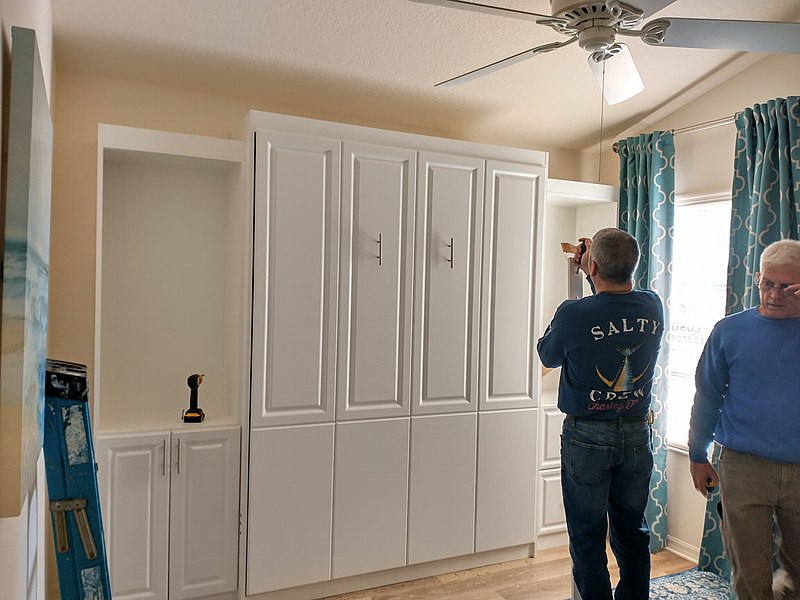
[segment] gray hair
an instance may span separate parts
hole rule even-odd
[[[760,270],[763,271],[765,267],[800,267],[800,241],[788,239],[784,239],[770,244],[763,252],[760,258]]]
[[[598,231],[594,236],[592,240],[590,259],[597,264],[598,274],[604,280],[615,283],[626,283],[632,281],[640,256],[639,246],[635,238],[628,233],[617,228],[605,228]]]

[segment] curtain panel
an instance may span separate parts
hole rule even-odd
[[[617,142],[620,161],[620,184],[618,214],[619,227],[635,237],[640,247],[641,259],[635,275],[634,285],[638,288],[649,288],[658,293],[665,305],[664,331],[669,333],[669,323],[675,208],[674,140],[672,132],[657,132],[631,137]],[[653,429],[654,472],[651,480],[649,500],[645,515],[651,530],[650,551],[655,552],[665,547],[667,538],[667,496],[666,463],[667,457],[666,434],[667,367],[669,358],[668,334],[665,334],[654,377],[652,407],[655,417]]]

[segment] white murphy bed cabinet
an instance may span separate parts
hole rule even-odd
[[[595,220],[592,207],[562,206],[551,180],[545,235],[546,154],[253,112],[248,116],[253,164],[247,163],[241,142],[105,125],[99,131],[96,346],[93,378],[94,424],[105,529],[115,598],[311,598],[530,555],[533,549],[564,542],[556,445],[559,416],[554,408],[553,375],[540,379],[534,344],[566,290],[563,261],[555,243],[574,238],[583,214]],[[187,376],[205,372],[198,403],[207,415],[203,424],[183,424],[179,416],[188,403]],[[578,184],[571,201],[598,191]]]
[[[591,237],[599,228],[616,226],[616,188],[609,185],[553,179],[547,181],[547,201],[544,213],[543,284],[537,298],[541,314],[541,327],[543,333],[560,303],[568,297],[568,261],[559,244],[565,241],[575,243],[580,236]],[[564,416],[557,408],[558,368],[542,377],[539,428],[537,505],[537,548],[541,549],[566,544],[567,540],[560,476],[560,434]],[[592,293],[588,286],[584,284],[584,295]]]
[[[112,591],[115,599],[232,599],[237,597],[240,497],[241,407],[248,400],[251,248],[251,215],[242,190],[243,142],[106,125],[100,125],[98,141],[98,188],[95,353],[92,387],[96,458]],[[180,417],[189,400],[188,375],[199,372],[206,375],[199,391],[199,405],[207,414],[203,424],[185,424]]]
[[[253,136],[254,249],[253,376],[250,419],[244,581],[248,598],[310,598],[531,554],[535,540],[535,490],[537,474],[538,366],[534,348],[538,332],[536,297],[546,169],[546,154],[253,112],[248,119]]]

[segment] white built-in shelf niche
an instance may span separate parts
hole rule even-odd
[[[207,413],[203,426],[238,424],[249,374],[249,311],[251,280],[252,217],[250,205],[244,201],[242,178],[244,143],[237,141],[100,124],[98,139],[98,182],[95,353],[93,387],[95,431],[99,434],[199,427],[181,422],[182,411],[189,406],[188,376],[193,373],[206,374],[199,391],[199,406]]]
[[[616,226],[617,198],[617,188],[610,185],[548,178],[544,216],[544,230],[545,234],[543,254],[544,266],[540,305],[542,333],[550,322],[557,307],[568,297],[568,268],[566,255],[560,249],[560,242],[576,242],[579,237],[591,237],[599,228]],[[558,372],[553,372],[542,379],[542,392],[543,404],[555,403],[555,391],[558,381]],[[584,284],[584,295],[591,293],[589,287]]]

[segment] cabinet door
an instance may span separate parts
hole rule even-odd
[[[115,600],[167,600],[169,525],[169,432],[150,435],[133,435],[97,438],[95,445],[98,468],[98,480],[112,594]]]
[[[337,424],[335,455],[334,496],[333,579],[406,566],[406,542],[409,430],[409,418],[400,418]]]
[[[170,507],[170,600],[179,600],[235,590],[237,586],[239,511],[239,428],[228,428],[220,430],[197,431],[174,433],[172,441],[173,452]]]
[[[325,581],[330,578],[331,552],[331,510],[332,506],[334,423],[253,430],[250,439],[250,450],[246,584],[248,596],[281,589]]]
[[[542,423],[540,429],[541,438],[540,451],[540,469],[560,469],[561,436],[562,426],[565,416],[557,407],[546,407],[541,410],[541,419]]]
[[[258,131],[256,135],[254,176],[255,206],[253,333],[253,371],[251,423],[254,427],[279,424],[332,421],[334,413],[335,337],[338,260],[340,146],[338,141]]]
[[[536,352],[535,309],[536,229],[544,186],[544,167],[487,161],[486,206],[484,217],[481,322],[481,380],[480,409],[532,407],[536,405],[534,367],[537,362]]]
[[[412,417],[411,436],[408,543],[408,563],[413,564],[472,554],[474,550],[475,494],[475,474],[477,435],[477,413],[419,416]]]
[[[536,453],[537,409],[509,411],[492,411],[479,414],[476,524],[476,552],[534,543],[535,481],[537,474]]]
[[[414,346],[414,365],[412,377],[413,413],[418,414],[476,410],[477,402],[481,230],[484,182],[484,160],[473,158],[419,153],[416,226]]]
[[[340,294],[340,318],[337,420],[408,415],[410,391],[412,261],[415,166],[415,153],[411,151],[344,143],[342,216],[342,255]]]
[[[564,509],[561,484],[561,473],[560,468],[541,472],[539,477],[538,508],[538,534],[545,534],[566,531],[566,519]]]

